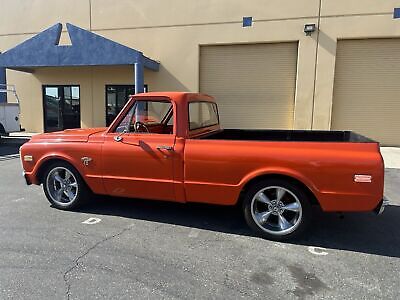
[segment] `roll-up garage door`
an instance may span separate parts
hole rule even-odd
[[[200,91],[216,97],[219,107],[221,123],[224,128],[236,128],[253,129],[260,128],[283,129],[291,129],[293,125],[295,89],[296,83],[297,57],[297,43],[278,43],[274,44],[219,45],[200,46]]]
[[[367,39],[365,40],[344,40],[338,41],[337,48],[336,64],[332,114],[332,129],[339,130],[352,130],[374,139],[385,145],[400,145],[400,39]]]

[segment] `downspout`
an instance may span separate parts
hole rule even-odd
[[[319,42],[320,26],[321,16],[321,12],[322,0],[319,0],[318,16],[317,27],[316,47],[315,55],[314,74],[313,88],[312,105],[312,117],[311,130],[315,129],[314,128],[314,120],[315,102],[316,84],[317,66],[318,56]]]
[[[134,65],[134,72],[135,90],[135,94],[142,93],[144,92],[144,70],[143,55],[140,53],[138,60]]]
[[[0,67],[0,88],[2,88],[6,89],[7,80],[6,79],[6,68],[4,67]],[[0,93],[0,103],[1,103],[7,102],[7,94],[6,92],[4,93]],[[1,56],[1,51],[0,54]]]

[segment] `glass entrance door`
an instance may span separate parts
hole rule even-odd
[[[72,128],[80,128],[80,90],[79,86],[68,86],[64,85],[62,86],[43,86],[43,97],[44,119],[44,126],[45,132],[49,132],[62,130]]]

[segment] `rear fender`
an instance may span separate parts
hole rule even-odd
[[[265,169],[260,169],[252,172],[245,176],[239,184],[242,189],[252,180],[258,177],[269,175],[280,175],[289,177],[293,178],[302,183],[312,192],[317,199],[320,192],[317,188],[313,183],[313,182],[299,172],[292,169],[284,168],[263,168]]]

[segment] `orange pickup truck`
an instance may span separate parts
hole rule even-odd
[[[370,211],[382,212],[386,202],[383,196],[384,184],[384,165],[378,143],[358,134],[347,131],[254,130],[224,129],[220,128],[217,104],[213,98],[204,94],[173,92],[160,92],[134,95],[109,128],[75,129],[37,135],[21,147],[21,159],[27,184],[43,184],[44,193],[53,206],[60,209],[73,209],[87,201],[92,194],[183,202],[198,202],[222,205],[241,205],[248,225],[263,236],[270,239],[281,240],[297,236],[305,230],[311,219],[313,205],[319,205],[322,210],[327,212]]]

